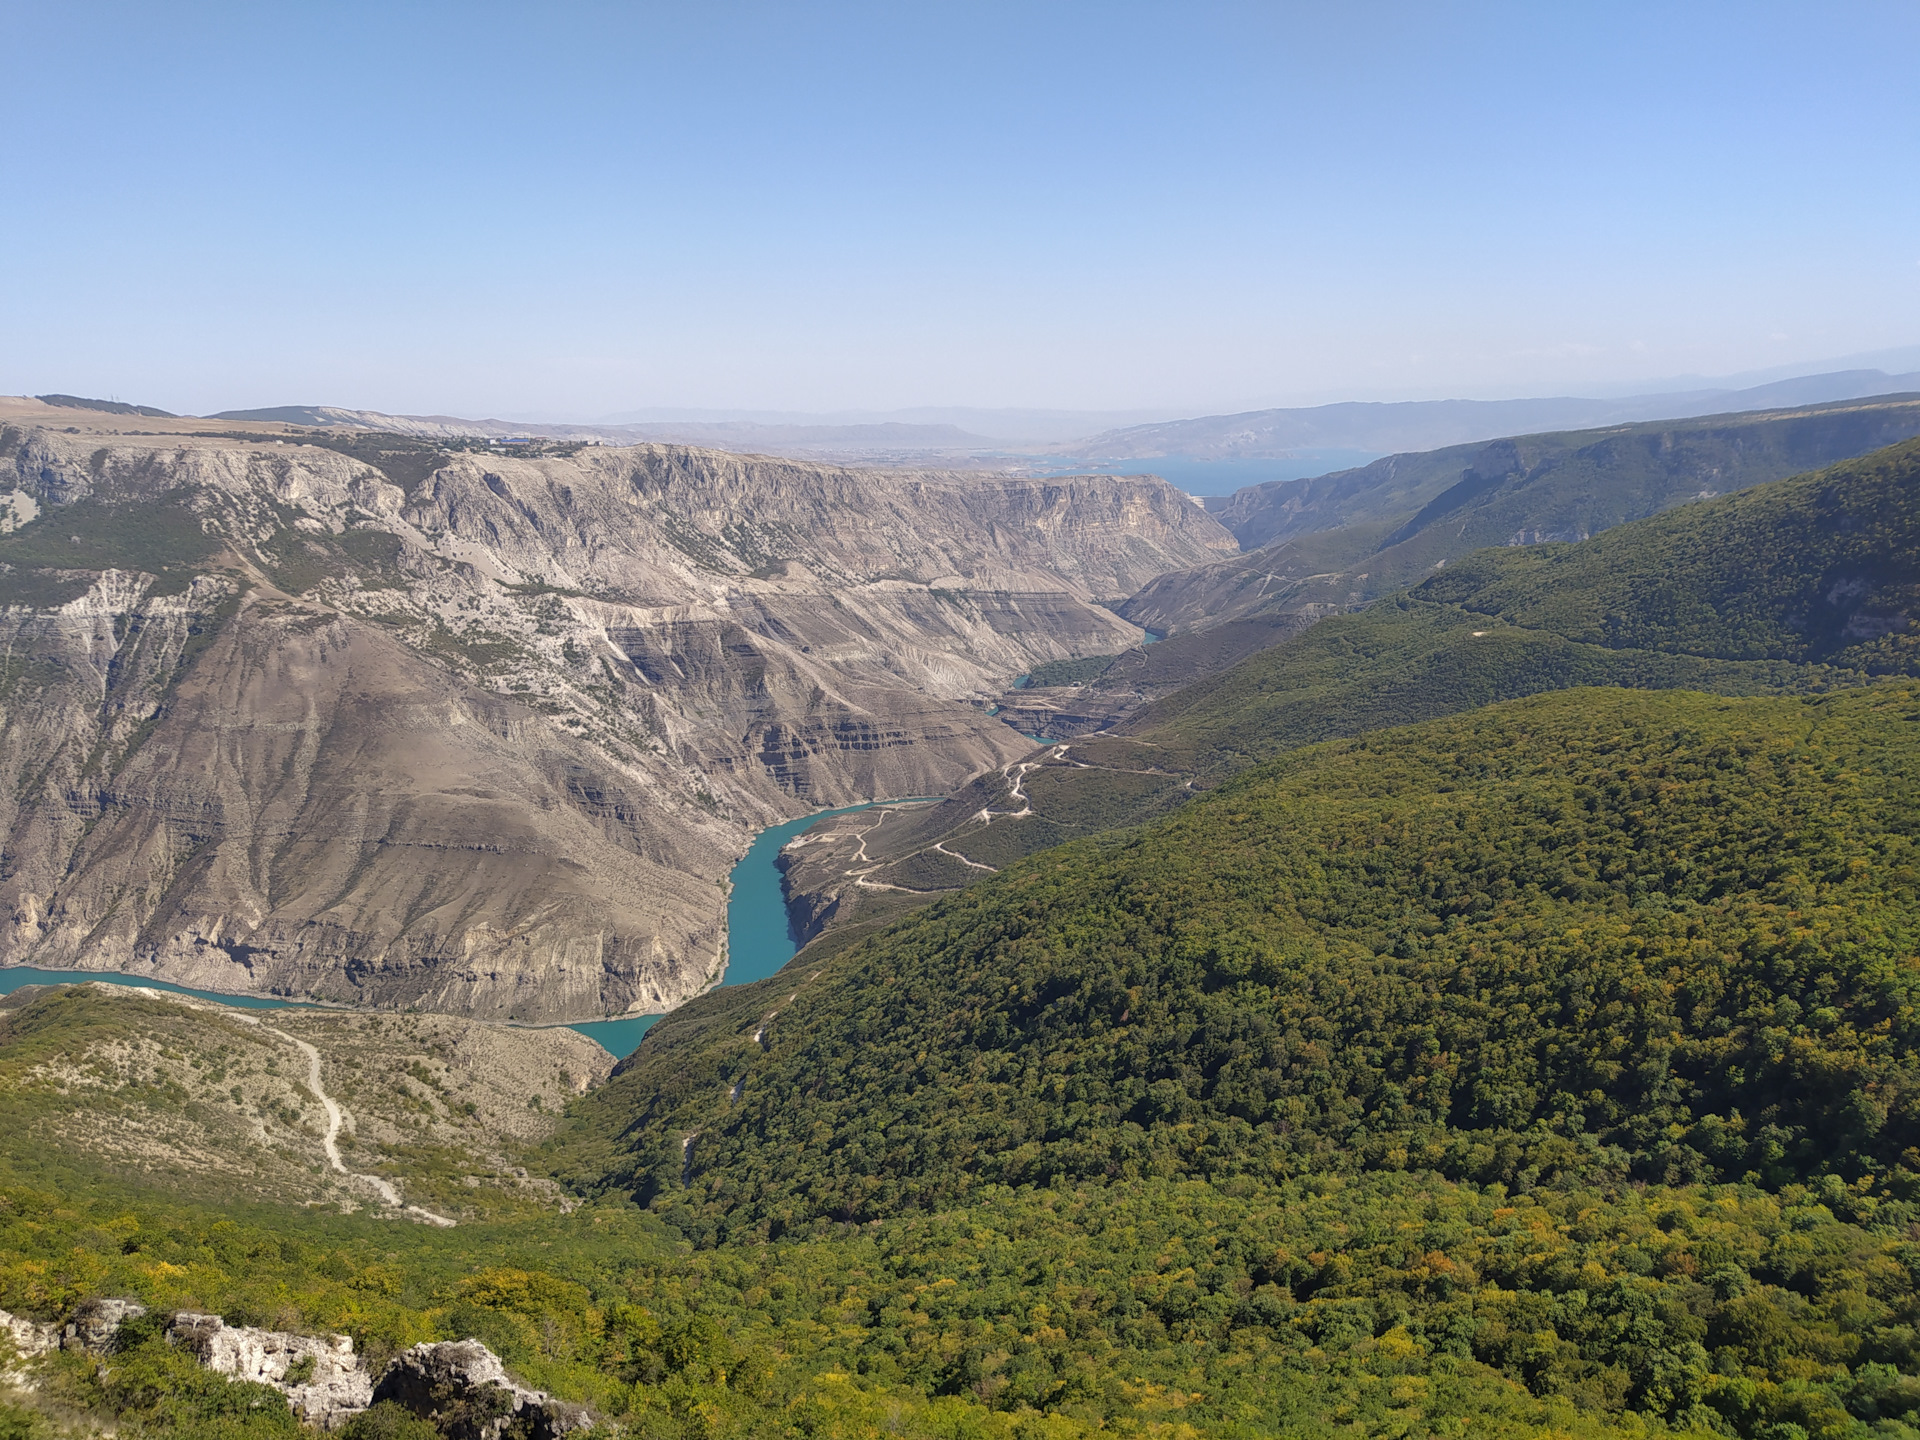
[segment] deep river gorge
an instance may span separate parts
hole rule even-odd
[[[810,826],[828,816],[871,808],[871,803],[820,811],[761,830],[732,871],[728,905],[728,961],[721,985],[745,984],[765,978],[780,970],[796,954],[781,873],[776,863],[783,846]],[[122,972],[16,966],[0,968],[0,995],[34,984],[67,984],[97,981],[166,990],[245,1009],[303,1008],[300,1002],[271,996],[198,990]],[[659,1014],[577,1022],[568,1027],[594,1040],[619,1059],[632,1052]]]

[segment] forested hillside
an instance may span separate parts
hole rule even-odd
[[[1581,689],[1307,750],[1258,769],[1146,829],[1044,852],[903,923],[798,988],[756,1042],[727,1032],[696,1062],[681,1048],[656,1066],[648,1048],[582,1112],[634,1130],[612,1179],[716,1235],[954,1204],[982,1179],[1017,1183],[1158,1173],[1269,1178],[1323,1168],[1433,1168],[1471,1180],[1723,1179],[1885,1175],[1920,1137],[1912,1102],[1909,951],[1919,894],[1912,835],[1920,825],[1920,689],[1900,684],[1816,699],[1729,700],[1690,694]],[[657,1027],[662,1038],[698,1020],[692,1007]]]
[[[692,1004],[660,1025],[621,1076],[582,1103],[556,1159],[576,1185],[634,1197],[704,1245],[834,1236],[908,1215],[1022,1213],[1088,1237],[1084,1271],[1055,1261],[1042,1282],[1078,1320],[1066,1348],[1128,1347],[1139,1300],[1165,1291],[1167,1267],[1193,1266],[1182,1322],[1217,1346],[1276,1344],[1275,1360],[1386,1345],[1437,1387],[1452,1356],[1471,1356],[1535,1390],[1757,1436],[1783,1420],[1838,1437],[1863,1386],[1907,1394],[1881,1363],[1912,1372],[1913,1274],[1902,1236],[1920,1216],[1914,946],[1920,907],[1920,686],[1899,681],[1821,698],[1728,699],[1684,692],[1574,690],[1300,751],[1254,770],[1150,827],[1036,855],[827,962]],[[1146,1238],[1134,1206],[1160,1204],[1217,1230],[1206,1266]]]
[[[1909,395],[1831,405],[1553,434],[1517,436],[1484,444],[1387,458],[1361,469],[1304,481],[1279,482],[1239,492],[1219,515],[1248,554],[1154,579],[1123,607],[1127,617],[1160,633],[1208,628],[1245,615],[1316,612],[1317,607],[1354,605],[1410,584],[1480,548],[1577,541],[1691,501],[1725,495],[1872,452],[1920,434],[1920,401]]]
[[[522,1378],[593,1406],[607,1435],[717,1440],[771,1437],[1079,1440],[1089,1436],[1436,1435],[1642,1437],[1661,1415],[1681,1434],[1781,1436],[1903,1440],[1920,1401],[1909,1329],[1916,1317],[1904,1204],[1796,1188],[1777,1196],[1739,1187],[1505,1190],[1406,1175],[1324,1176],[1266,1186],[1155,1179],[1058,1190],[982,1189],[968,1208],[840,1229],[821,1239],[689,1250],[655,1215],[596,1205],[569,1216],[444,1230],[314,1212],[178,1205],[150,1193],[0,1187],[0,1296],[18,1312],[59,1314],[93,1294],[135,1295],[155,1306],[352,1335],[358,1353],[381,1358],[422,1339],[479,1336]],[[57,1354],[41,1396],[61,1414],[107,1416],[119,1436],[310,1436],[260,1388],[211,1375],[144,1327],[132,1327],[109,1364]],[[341,1431],[344,1440],[439,1440],[435,1427],[378,1411]],[[54,1440],[45,1413],[0,1399],[0,1423],[21,1440]]]
[[[1734,659],[1770,659],[1833,664],[1876,674],[1914,674],[1920,657],[1920,442],[1908,442],[1812,475],[1667,514],[1598,537],[1587,545],[1485,550],[1415,589],[1417,596],[1595,645]]]
[[[1676,509],[1577,544],[1481,550],[1409,592],[1354,616],[1338,617],[1150,707],[1120,729],[1214,769],[1314,740],[1455,712],[1495,700],[1578,684],[1684,687],[1736,694],[1856,683],[1869,675],[1920,674],[1920,441],[1911,441],[1816,473]]]
[[[862,836],[859,867],[830,845],[806,851],[792,873],[810,917],[862,921],[877,908],[870,893],[847,888],[850,874],[925,893],[961,887],[1020,856],[1093,832],[1150,819],[1188,792],[1298,746],[1461,712],[1495,702],[1581,685],[1700,690],[1729,695],[1821,692],[1887,674],[1920,674],[1920,441],[1910,441],[1816,473],[1675,509],[1578,544],[1501,547],[1477,552],[1411,590],[1318,623],[1215,675],[1188,684],[1112,728],[1022,761],[1021,799],[1010,798],[1013,765],[981,777],[933,813]],[[1167,650],[1257,623],[1248,620],[1177,638]]]

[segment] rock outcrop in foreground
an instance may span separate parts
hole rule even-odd
[[[167,1342],[195,1356],[203,1366],[234,1381],[263,1384],[279,1390],[302,1420],[328,1430],[375,1404],[389,1402],[433,1423],[449,1440],[496,1440],[509,1431],[528,1440],[552,1440],[593,1423],[587,1407],[563,1401],[514,1381],[488,1346],[476,1340],[419,1343],[387,1362],[376,1384],[346,1335],[318,1337],[227,1324],[219,1315],[183,1311],[173,1314],[166,1328]],[[0,1383],[32,1386],[31,1361],[56,1349],[78,1350],[106,1359],[111,1356],[121,1324],[149,1313],[142,1303],[124,1297],[82,1301],[65,1327],[20,1318],[0,1309],[0,1338],[13,1346],[14,1365],[0,1374]]]
[[[499,1358],[482,1342],[473,1340],[418,1344],[392,1359],[372,1395],[373,1403],[388,1401],[435,1423],[450,1440],[492,1440],[511,1427],[535,1440],[548,1440],[588,1426],[592,1421],[585,1407],[552,1399],[546,1392],[521,1387],[507,1375]]]
[[[167,1333],[170,1342],[195,1354],[206,1367],[232,1379],[265,1383],[280,1389],[303,1420],[329,1429],[372,1403],[373,1384],[354,1352],[351,1337],[341,1335],[319,1338],[225,1324],[221,1316],[184,1312],[175,1315]]]
[[[0,1385],[18,1387],[31,1382],[25,1364],[58,1348],[62,1337],[59,1327],[17,1316],[0,1309],[0,1343],[11,1347],[11,1358],[0,1355]]]

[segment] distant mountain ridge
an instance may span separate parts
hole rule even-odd
[[[1920,390],[1920,372],[1893,375],[1877,370],[1851,370],[1777,381],[1741,390],[1714,389],[1607,399],[1564,397],[1496,401],[1450,400],[1399,402],[1346,402],[1306,408],[1276,409],[1198,418],[1112,430],[1070,447],[1076,455],[1097,460],[1181,456],[1196,459],[1282,458],[1297,449],[1345,447],[1378,453],[1420,451],[1526,432],[1584,428],[1833,401]]]
[[[1192,462],[1294,458],[1300,451],[1413,452],[1513,435],[1840,401],[1920,388],[1920,374],[1853,368],[1741,387],[1713,386],[1612,398],[1577,397],[1391,402],[1352,402],[1159,420],[1075,435],[1074,426],[1120,417],[1099,412],[923,407],[892,412],[799,413],[702,411],[628,412],[592,422],[541,422],[394,413],[319,404],[224,410],[206,418],[378,431],[431,439],[532,437],[606,444],[681,443],[752,453],[871,459],[933,454],[1005,462],[1027,454],[1107,466],[1117,461],[1179,458]]]
[[[175,418],[172,413],[157,408],[113,400],[89,398],[51,392],[33,397],[45,404],[57,408],[92,410],[110,414],[159,418]]]
[[[1361,613],[1327,619],[1303,634],[1146,708],[1120,729],[1216,772],[1305,744],[1582,683],[1749,694],[1857,683],[1868,676],[1920,676],[1920,440],[1911,440],[1823,470],[1662,512],[1579,543],[1487,548]]]
[[[494,419],[471,420],[445,415],[402,415],[326,406],[295,405],[220,412],[205,418],[256,423],[265,422],[396,434],[425,439],[497,439],[538,438],[608,444],[665,443],[689,444],[740,452],[840,452],[866,450],[881,452],[966,452],[990,448],[1003,443],[949,424],[886,423],[833,425],[767,424],[742,421],[694,421],[618,424],[570,424],[513,422]]]
[[[1159,576],[1122,608],[1127,617],[1158,634],[1217,626],[1244,616],[1284,612],[1321,613],[1352,606],[1411,583],[1481,547],[1579,540],[1672,506],[1809,471],[1920,434],[1920,395],[1888,395],[1865,400],[1575,431],[1515,436],[1382,459],[1367,466],[1310,480],[1275,482],[1242,490],[1212,512],[1242,544],[1243,554],[1188,573]]]

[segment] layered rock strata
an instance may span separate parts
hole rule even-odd
[[[1108,609],[1155,574],[1233,551],[1233,540],[1181,495],[1156,480],[859,471],[658,446],[576,449],[539,457],[255,427],[58,412],[0,403],[0,465],[40,516],[0,542],[0,963],[119,969],[206,988],[255,990],[536,1021],[662,1010],[711,983],[724,967],[724,876],[757,827],[825,805],[946,791],[1022,752],[1026,742],[986,712],[992,695],[1037,662],[1122,649],[1140,634]]]

